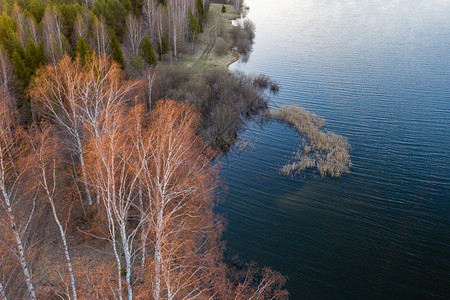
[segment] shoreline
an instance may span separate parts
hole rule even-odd
[[[222,13],[222,4],[212,3],[209,8],[207,21],[204,27],[204,31],[198,35],[197,40],[192,44],[187,45],[184,53],[178,57],[178,61],[189,67],[193,68],[197,71],[213,68],[223,68],[228,70],[230,65],[239,60],[241,56],[239,52],[231,48],[223,55],[217,55],[215,49],[216,45],[216,41],[220,39],[230,45],[231,39],[229,36],[229,32],[234,26],[231,22],[241,17],[240,15],[236,13],[233,6],[225,4],[227,11],[228,12]],[[167,62],[163,61],[159,64],[166,64]]]

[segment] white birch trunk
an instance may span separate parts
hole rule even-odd
[[[7,300],[5,291],[4,290],[2,283],[0,281],[0,296],[1,300]]]
[[[0,70],[2,74],[1,75],[1,88],[3,91],[4,96],[9,96],[10,92],[10,83],[12,80],[12,69],[6,52],[0,44]]]
[[[29,26],[28,27],[30,31],[32,39],[37,46],[39,42],[37,32],[36,25],[33,19],[32,18],[28,18],[28,22]]]
[[[133,299],[133,293],[131,283],[131,255],[127,239],[127,237],[125,225],[126,220],[123,220],[122,224],[120,224],[120,229],[122,240],[122,244],[124,252],[125,257],[126,269],[126,281],[127,285],[128,299],[131,300]]]
[[[141,251],[141,267],[142,271],[141,280],[143,280],[143,271],[145,267],[146,259],[146,250],[147,252],[146,246],[148,234],[148,229],[147,231],[146,225],[147,221],[143,221],[142,225],[141,238],[141,244],[142,242]],[[139,186],[139,198],[141,210],[141,220],[145,220],[147,216],[146,217],[143,201],[143,195],[141,186]]]
[[[73,299],[77,300],[77,296],[76,287],[71,260],[69,253],[65,232],[57,214],[53,199],[52,193],[50,192],[49,187],[47,183],[45,168],[44,166],[41,167],[42,173],[42,178],[44,187],[49,201],[51,205],[54,218],[58,226],[63,244],[64,248],[65,255],[69,273],[71,284]],[[55,174],[54,177],[55,180]]]
[[[157,222],[155,249],[154,251],[155,265],[155,279],[154,296],[155,300],[159,300],[160,299],[161,287],[161,278],[162,252],[161,254],[162,246],[162,236],[163,208],[162,206],[159,212],[158,211]]]
[[[82,171],[83,183],[86,195],[88,199],[88,204],[91,205],[92,205],[92,200],[90,192],[88,187],[87,174],[84,159],[83,155],[81,141],[78,132],[76,132],[76,140],[78,149],[77,149],[80,160],[80,163]]]
[[[15,238],[18,251],[18,255],[19,259],[25,278],[27,286],[28,291],[30,295],[30,300],[36,300],[36,297],[34,288],[31,277],[31,274],[28,268],[25,258],[25,252],[16,223],[15,222],[14,216],[12,211],[10,199],[8,194],[3,183],[4,182],[0,183],[0,188],[2,192],[4,198],[11,227]]]
[[[174,29],[173,37],[174,49],[174,56],[176,60],[177,58],[177,36],[176,29]],[[176,26],[176,24],[173,25]]]
[[[119,300],[121,300],[123,299],[122,294],[122,282],[121,275],[122,277],[121,270],[121,263],[119,255],[117,249],[116,243],[115,236],[113,236],[113,240],[112,242],[114,255],[116,259],[118,272],[118,286]]]
[[[148,99],[149,111],[151,111],[152,107],[152,87],[154,82],[156,78],[156,70],[152,73],[149,71],[147,78],[148,92]]]
[[[75,280],[73,272],[73,269],[66,239],[64,230],[57,216],[54,204],[51,200],[51,204],[53,212],[54,217],[59,229],[63,243],[65,255],[70,277],[73,296],[73,300],[77,300],[77,296]]]

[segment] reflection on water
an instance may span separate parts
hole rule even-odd
[[[325,118],[329,130],[348,137],[353,149],[351,174],[338,179],[319,179],[313,171],[294,178],[280,176],[278,170],[296,151],[299,140],[294,130],[276,122],[270,122],[264,127],[251,123],[242,137],[256,140],[254,151],[242,152],[236,151],[223,158],[223,177],[229,189],[219,209],[228,219],[228,229],[224,236],[228,248],[242,258],[273,267],[289,277],[288,286],[293,299],[342,298],[430,298],[445,299],[450,296],[450,56],[450,0],[379,0],[375,1],[315,0],[295,1],[245,0],[250,7],[249,17],[255,22],[257,30],[253,51],[247,63],[236,63],[231,68],[250,73],[266,73],[281,84],[280,92],[272,96],[272,105],[297,104]]]

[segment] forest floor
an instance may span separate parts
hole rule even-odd
[[[195,44],[189,43],[186,47],[186,52],[182,54],[180,61],[186,63],[186,65],[193,67],[197,72],[205,69],[217,67],[224,68],[228,68],[229,65],[239,59],[239,55],[235,50],[230,50],[224,55],[217,55],[215,50],[216,42],[219,39],[226,36],[233,25],[232,25],[231,21],[240,17],[240,15],[235,13],[234,7],[231,5],[225,5],[227,12],[223,13],[221,12],[222,6],[221,4],[211,4],[209,10],[207,19],[204,25],[203,32],[197,38],[194,43]],[[230,40],[225,38],[226,42]]]

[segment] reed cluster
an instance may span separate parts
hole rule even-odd
[[[351,163],[350,152],[351,148],[348,140],[344,137],[335,133],[323,130],[326,123],[324,119],[296,105],[288,105],[267,110],[265,114],[265,118],[281,121],[289,125],[294,127],[302,138],[302,142],[292,161],[281,168],[280,172],[285,175],[297,175],[308,169],[316,168],[322,178],[328,175],[332,177],[340,177],[341,175],[350,171]]]

